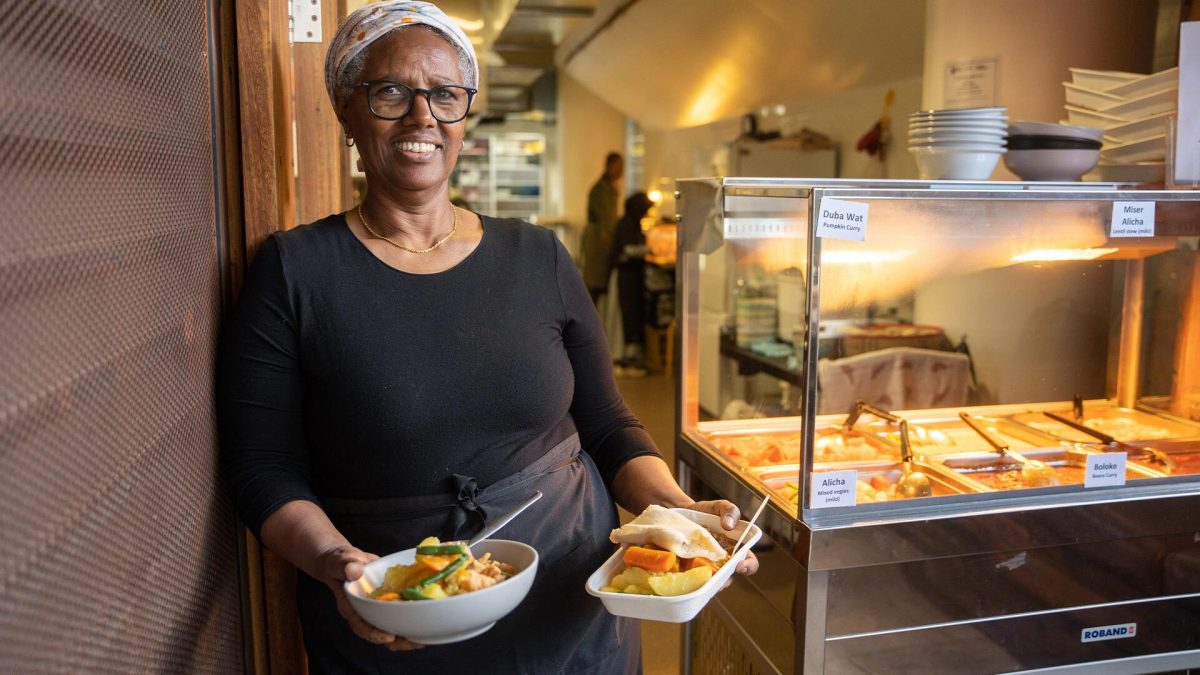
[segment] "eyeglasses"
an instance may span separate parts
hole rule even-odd
[[[383,80],[362,82],[361,86],[367,90],[369,108],[376,117],[387,120],[398,120],[409,114],[418,95],[425,95],[431,114],[437,120],[443,123],[452,123],[460,121],[467,116],[477,89],[458,85],[445,85],[427,89],[419,89],[395,82]]]

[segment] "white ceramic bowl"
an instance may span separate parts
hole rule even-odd
[[[1054,136],[1068,138],[1079,138],[1089,140],[1101,140],[1104,134],[1104,128],[1086,126],[1062,124],[1034,121],[1011,121],[1008,127],[1008,134],[1014,136]]]
[[[1007,114],[960,114],[949,112],[947,113],[934,113],[930,114],[922,113],[914,113],[908,117],[910,123],[927,122],[942,122],[957,121],[961,122],[970,121],[982,122],[989,121],[1007,121]]]
[[[935,142],[915,143],[908,143],[909,150],[924,149],[941,149],[963,151],[979,151],[998,152],[1002,153],[1006,151],[1006,145],[1002,142],[957,142],[951,141],[941,142],[933,141]]]
[[[1008,169],[1022,179],[1028,181],[1077,181],[1097,164],[1100,157],[1100,150],[1068,149],[1029,149],[1025,150],[1009,150],[1004,156],[1004,162]]]
[[[671,509],[713,531],[736,540],[747,526],[750,531],[738,554],[729,560],[700,588],[685,595],[669,597],[627,594],[601,591],[617,573],[624,569],[623,556],[628,546],[623,545],[598,569],[586,580],[585,589],[589,594],[600,599],[607,611],[615,615],[673,623],[682,623],[692,620],[724,585],[748,554],[751,546],[763,535],[760,528],[743,520],[731,531],[724,531],[717,516],[686,509]]]
[[[387,569],[395,565],[412,564],[415,560],[415,548],[388,555],[368,564],[360,580],[345,583],[344,587],[352,607],[371,625],[421,644],[444,644],[465,640],[484,633],[521,603],[531,587],[537,571],[538,557],[536,550],[524,543],[507,540],[485,540],[471,548],[476,558],[490,551],[493,559],[513,565],[519,571],[511,577],[491,587],[442,599],[386,602],[372,599],[368,595],[382,583]]]
[[[917,118],[942,117],[1004,117],[1007,113],[1007,108],[1003,106],[996,106],[994,107],[947,109],[931,109],[918,111],[914,112],[909,115],[910,119]]]
[[[991,126],[981,125],[915,125],[908,127],[908,136],[933,135],[940,133],[984,133],[984,135],[993,135],[1008,136],[1008,125],[1000,123]]]
[[[1003,153],[1003,149],[975,149],[944,147],[913,147],[908,150],[913,154],[918,167],[919,177],[923,180],[988,180]]]
[[[932,143],[968,143],[1004,145],[1008,135],[1001,133],[990,134],[974,133],[956,133],[944,132],[931,134],[910,134],[908,141],[909,145],[916,145]]]

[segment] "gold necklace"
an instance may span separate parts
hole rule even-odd
[[[357,207],[357,213],[367,231],[376,238],[384,241],[404,251],[415,254],[423,254],[431,252],[438,248],[455,234],[457,227],[457,208],[452,206],[453,219],[451,230],[445,235],[439,239],[429,247],[424,249],[413,249],[402,245],[376,232],[369,224],[362,211],[362,202]]]

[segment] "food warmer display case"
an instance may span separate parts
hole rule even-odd
[[[680,180],[678,282],[680,364],[677,454],[681,479],[694,496],[728,498],[750,512],[767,498],[760,572],[722,592],[685,632],[685,666],[701,673],[733,659],[752,672],[1152,672],[1200,665],[1200,192],[1099,184],[808,181],[797,179]]]

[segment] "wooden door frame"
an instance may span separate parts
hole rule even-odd
[[[324,95],[323,68],[325,51],[346,8],[344,0],[322,0],[323,42],[292,45],[288,36],[288,0],[209,0],[213,40],[214,143],[217,156],[217,193],[221,224],[222,262],[221,279],[226,308],[234,302],[257,248],[273,233],[345,209],[350,192],[347,149],[340,143],[341,131]],[[295,598],[296,568],[266,549],[239,520],[237,535],[241,574],[245,671],[252,674],[301,673],[307,669]],[[295,136],[306,139],[298,154]],[[320,105],[311,99],[320,95]]]

